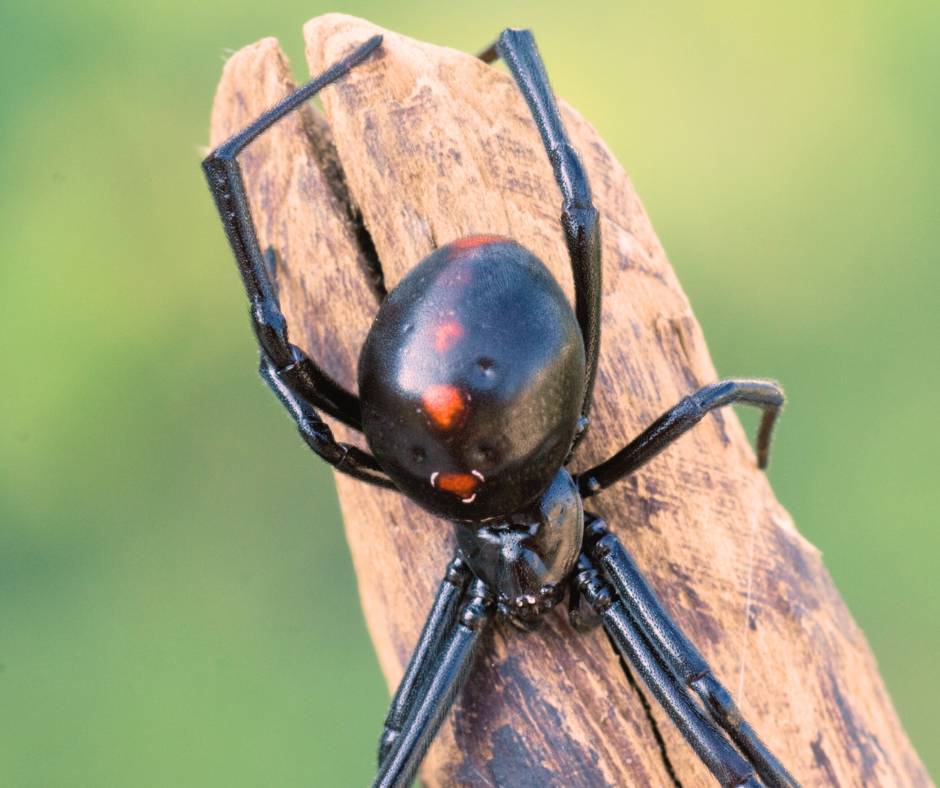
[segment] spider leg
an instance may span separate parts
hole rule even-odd
[[[506,29],[492,46],[479,55],[480,59],[489,64],[502,57],[523,94],[539,130],[563,198],[561,221],[572,266],[575,286],[575,312],[584,341],[586,365],[585,385],[582,406],[582,418],[586,420],[590,411],[599,355],[601,295],[601,238],[598,212],[593,205],[591,190],[586,171],[577,153],[570,143],[562,123],[548,77],[531,32],[527,30]],[[577,439],[584,434],[583,428]]]
[[[629,626],[641,633],[643,642],[651,646],[660,663],[668,666],[672,681],[680,685],[685,693],[693,689],[713,721],[723,729],[746,757],[767,788],[799,788],[798,783],[769,750],[742,716],[729,692],[713,675],[709,665],[668,614],[657,596],[624,547],[599,518],[585,514],[584,551],[592,564],[601,570],[616,592],[617,603],[623,610],[617,615],[628,620]],[[626,626],[618,621],[616,627]]]
[[[763,414],[757,437],[758,467],[765,468],[768,462],[770,441],[775,419],[786,399],[781,388],[775,381],[731,379],[709,384],[682,400],[659,418],[630,443],[606,461],[580,474],[577,479],[580,493],[583,498],[590,497],[635,471],[692,428],[711,410],[733,404],[747,404],[762,408]]]
[[[391,702],[385,722],[384,731],[379,744],[379,766],[385,761],[395,741],[400,734],[429,675],[442,651],[442,644],[453,628],[457,620],[460,603],[472,573],[461,557],[455,557],[449,565],[408,666]]]
[[[407,788],[411,783],[430,745],[442,724],[469,672],[480,636],[491,618],[494,605],[492,594],[482,581],[476,580],[471,587],[467,599],[461,606],[456,620],[441,642],[438,658],[423,680],[420,690],[412,702],[410,710],[399,735],[395,737],[382,762],[372,788]]]
[[[749,765],[726,739],[705,717],[703,713],[684,689],[658,659],[642,631],[631,617],[622,600],[618,598],[613,588],[604,581],[588,556],[583,552],[577,565],[577,580],[581,592],[590,604],[600,613],[605,627],[625,659],[637,672],[700,759],[712,773],[723,788],[761,788]]]
[[[301,399],[355,429],[361,430],[361,416],[358,398],[335,381],[301,350],[290,343],[286,324],[276,294],[268,276],[252,218],[240,166],[236,157],[247,145],[278,121],[365,60],[380,46],[383,37],[374,35],[351,54],[296,90],[209,154],[201,164],[220,215],[225,232],[235,256],[249,300],[253,328],[263,352],[271,362],[278,377]]]
[[[260,371],[262,378],[296,422],[302,438],[315,453],[337,470],[365,482],[389,489],[398,489],[392,481],[386,477],[377,462],[371,455],[354,445],[337,442],[328,426],[319,416],[316,410],[290,388],[279,375],[275,366],[261,350]]]

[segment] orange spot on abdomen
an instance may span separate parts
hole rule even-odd
[[[464,499],[470,498],[480,483],[480,480],[474,476],[469,474],[442,474],[436,479],[438,488],[455,494]]]
[[[425,392],[422,398],[422,404],[425,412],[433,425],[443,430],[449,430],[459,425],[466,415],[467,406],[464,398],[453,385],[432,385]]]
[[[438,327],[436,331],[435,340],[435,347],[438,353],[443,353],[450,349],[464,334],[464,330],[461,324],[456,322],[449,322]]]
[[[505,242],[509,239],[500,236],[492,235],[475,235],[453,241],[450,246],[454,249],[459,250],[464,250],[476,248],[487,244]]]

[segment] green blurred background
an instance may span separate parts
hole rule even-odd
[[[423,2],[113,2],[33,1],[0,5],[0,781],[5,786],[362,786],[369,783],[387,694],[364,628],[329,472],[306,449],[258,379],[243,295],[198,165],[224,54],[265,36],[278,35],[298,74],[305,72],[301,26],[309,17],[339,9],[420,39],[475,52],[505,26],[533,26],[556,89],[596,125],[631,175],[702,323],[720,375],[776,376],[791,399],[778,433],[770,479],[803,533],[816,545],[874,649],[899,714],[928,769],[940,775],[940,554],[938,462],[940,174],[940,8],[936,2],[659,3]]]

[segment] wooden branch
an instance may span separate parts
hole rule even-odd
[[[332,13],[305,26],[310,71],[316,74],[377,31],[386,34],[381,52],[322,95],[326,120],[307,107],[260,138],[242,155],[261,244],[276,255],[278,286],[294,340],[346,386],[354,388],[357,353],[378,306],[367,281],[375,252],[389,288],[434,247],[471,233],[512,236],[542,258],[571,297],[572,280],[559,222],[560,198],[530,114],[508,75],[460,52],[414,41],[350,17]],[[746,717],[806,788],[813,786],[930,786],[930,781],[897,720],[867,644],[836,591],[815,549],[802,538],[775,498],[732,411],[714,414],[642,471],[589,502],[625,543],[670,610],[734,694]],[[671,786],[670,768],[685,788],[713,786],[714,781],[644,689],[629,685],[603,633],[573,633],[563,610],[555,610],[542,630],[529,636],[499,625],[485,640],[467,687],[427,758],[422,774],[427,786]],[[588,169],[602,219],[604,246],[603,336],[592,428],[573,465],[576,471],[608,457],[681,397],[716,378],[702,334],[629,179],[592,127],[561,101],[565,124]],[[402,674],[454,544],[451,526],[424,513],[402,496],[336,477],[368,625],[391,689]],[[266,39],[237,53],[226,65],[213,112],[212,145],[216,145],[292,89],[294,81],[275,39]],[[363,441],[340,426],[340,440]]]

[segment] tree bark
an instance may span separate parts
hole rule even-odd
[[[475,232],[510,236],[540,256],[571,298],[572,278],[559,220],[561,199],[534,123],[510,76],[468,55],[412,40],[351,17],[331,13],[305,26],[309,71],[318,73],[377,31],[386,36],[378,53],[322,95],[325,119],[310,106],[288,117],[241,155],[261,245],[276,260],[277,284],[294,340],[342,384],[355,391],[358,351],[378,307],[371,281],[378,264],[390,290],[408,269],[440,245]],[[815,551],[777,503],[733,411],[716,412],[640,472],[589,501],[629,549],[670,611],[733,694],[748,720],[804,786],[930,786],[930,780],[902,730],[867,645]],[[526,636],[501,623],[487,633],[468,682],[421,769],[426,786],[672,786],[713,786],[714,781],[645,689],[628,680],[602,631],[582,635],[571,630],[564,609],[555,609],[538,632]],[[604,276],[601,356],[590,432],[571,465],[575,473],[607,458],[682,397],[716,378],[702,333],[627,175],[592,127],[561,99],[563,121],[587,168],[602,218]],[[368,626],[390,689],[400,680],[454,546],[452,528],[402,497],[337,475],[337,484]],[[215,146],[295,87],[285,58],[273,38],[237,52],[226,65],[213,110],[211,142]],[[361,436],[336,425],[337,438],[365,445]]]

